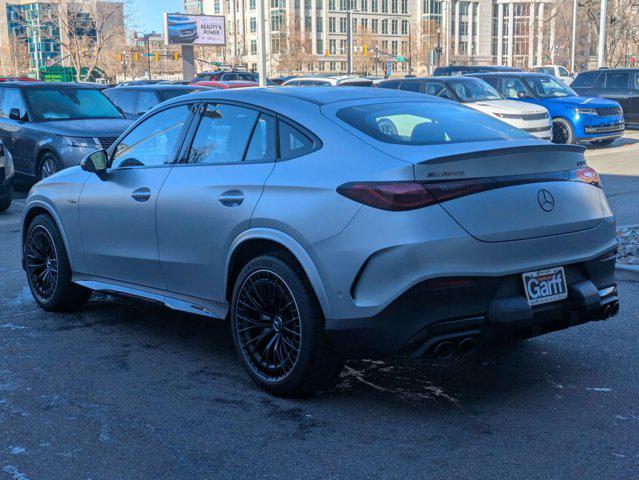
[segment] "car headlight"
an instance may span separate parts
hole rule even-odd
[[[100,148],[97,141],[91,137],[68,137],[64,136],[67,146],[81,148]]]
[[[9,178],[13,176],[15,172],[14,165],[11,156],[8,151],[5,150],[3,146],[0,146],[0,168],[4,168],[5,178]]]
[[[577,114],[584,115],[592,115],[596,116],[597,114],[597,110],[593,108],[576,108],[575,110]]]

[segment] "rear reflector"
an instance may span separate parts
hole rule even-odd
[[[403,211],[416,209],[461,197],[499,188],[532,183],[538,183],[562,181],[572,181],[585,183],[601,188],[601,181],[596,171],[589,167],[581,169],[547,173],[478,178],[433,182],[406,181],[402,182],[352,182],[344,184],[337,188],[337,192],[346,197],[359,203],[387,211]]]

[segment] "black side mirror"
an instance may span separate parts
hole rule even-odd
[[[23,116],[19,108],[11,108],[9,112],[9,119],[11,120],[18,121],[24,121],[26,116]]]
[[[95,173],[102,181],[106,181],[108,178],[108,174],[107,170],[108,166],[108,155],[106,150],[102,149],[101,150],[97,150],[85,156],[80,165],[83,170],[91,173]]]

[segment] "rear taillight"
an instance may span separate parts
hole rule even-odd
[[[397,182],[353,182],[344,184],[337,189],[338,193],[350,199],[371,207],[392,211],[403,211],[416,209],[470,195],[490,190],[524,184],[573,181],[585,183],[601,188],[601,181],[596,171],[589,167],[581,169],[546,173],[488,177],[432,182],[419,182],[415,181]]]
[[[570,175],[569,180],[574,181],[585,183],[601,188],[601,180],[597,172],[593,169],[589,167],[570,171]]]
[[[385,210],[394,211],[403,211],[421,208],[438,202],[430,193],[424,185],[418,182],[354,182],[341,185],[337,190],[340,194],[354,201],[373,207]]]

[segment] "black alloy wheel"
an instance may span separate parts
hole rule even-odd
[[[552,142],[558,144],[573,144],[573,133],[571,125],[566,121],[562,119],[557,119],[553,121],[552,132]]]
[[[42,225],[38,225],[29,232],[29,234],[26,245],[26,263],[29,282],[35,295],[39,301],[46,302],[51,299],[55,291],[57,285],[59,272],[58,267],[58,254],[52,237],[49,231]]]
[[[59,168],[55,159],[51,154],[45,154],[40,163],[38,174],[39,180],[49,177],[58,172]]]
[[[281,277],[274,272],[267,270],[258,270],[251,273],[244,281],[240,288],[236,303],[236,333],[241,352],[253,372],[267,381],[278,381],[288,376],[295,367],[299,359],[302,339],[302,329],[299,311],[291,290]]]

